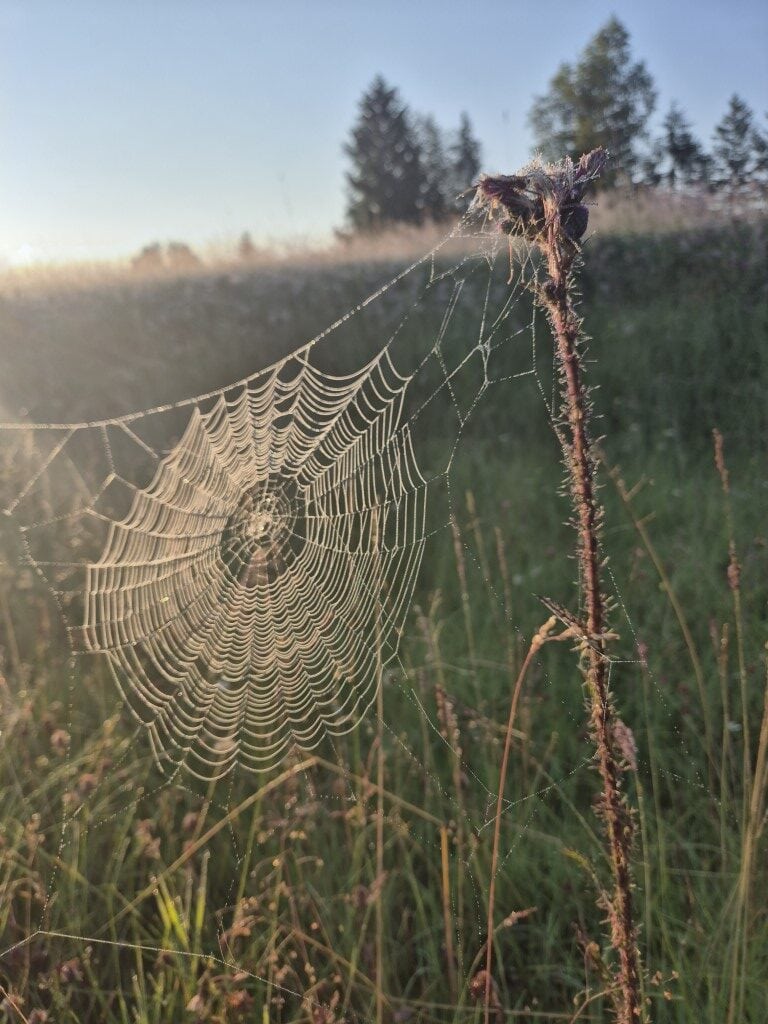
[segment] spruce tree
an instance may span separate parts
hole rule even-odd
[[[754,140],[755,156],[755,177],[760,188],[765,192],[768,188],[768,129],[762,130],[756,127]]]
[[[450,187],[449,170],[443,134],[432,116],[420,118],[419,131],[422,165],[424,176],[423,209],[425,217],[435,222],[441,222],[446,218],[449,208],[449,191]]]
[[[735,194],[745,189],[757,176],[761,155],[760,137],[750,107],[735,93],[730,99],[728,110],[714,130],[715,141],[714,150],[716,184]]]
[[[699,143],[692,133],[691,126],[678,106],[673,102],[663,122],[663,147],[667,162],[665,177],[667,182],[671,187],[688,186],[706,181],[707,159]]]
[[[450,161],[450,179],[449,198],[452,202],[453,209],[463,212],[469,203],[468,197],[457,198],[477,181],[481,163],[481,149],[479,141],[474,137],[470,120],[466,112],[462,112],[455,140],[449,151]]]
[[[419,143],[408,108],[402,102],[396,89],[389,86],[381,76],[377,76],[360,101],[358,118],[351,132],[351,139],[343,148],[352,163],[352,170],[347,173],[348,193],[347,217],[352,229],[370,233],[398,223],[420,224],[424,216],[425,176]]]
[[[247,262],[255,258],[256,254],[256,248],[249,232],[245,230],[240,237],[237,249],[238,253],[238,257],[242,262]]]

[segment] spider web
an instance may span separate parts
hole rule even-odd
[[[313,749],[325,736],[342,734],[357,724],[375,697],[385,667],[396,657],[428,535],[450,524],[450,468],[461,435],[480,397],[492,383],[509,378],[498,352],[519,330],[508,321],[523,284],[493,294],[490,283],[499,250],[498,239],[464,221],[446,240],[311,341],[236,384],[197,397],[116,418],[68,424],[8,424],[1,436],[13,446],[8,461],[21,468],[4,510],[17,529],[28,562],[45,578],[57,597],[74,657],[102,659],[127,705],[148,733],[157,762],[172,773],[182,765],[200,779],[217,779],[237,766],[250,770],[272,769],[289,751]],[[368,305],[404,287],[413,305],[370,359],[342,374],[322,368],[343,330],[354,332]],[[432,291],[441,298],[436,324],[408,323]],[[473,308],[472,331],[444,343],[452,320],[459,319],[463,304]],[[443,250],[460,241],[464,249],[458,261],[446,264]],[[179,439],[165,449],[157,442],[177,430]],[[435,499],[443,510],[427,515]],[[440,445],[429,444],[439,428]],[[426,331],[435,339],[424,348]]]

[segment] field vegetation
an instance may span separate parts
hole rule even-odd
[[[568,605],[576,572],[559,455],[539,386],[531,376],[488,393],[460,447],[452,475],[456,526],[430,543],[401,648],[402,665],[384,675],[382,727],[372,713],[351,735],[262,777],[237,776],[203,789],[182,776],[167,784],[120,707],[107,673],[70,674],[55,604],[8,543],[0,590],[2,736],[0,838],[0,1020],[37,1022],[304,1021],[469,1021],[483,1018],[473,981],[483,965],[493,812],[510,693],[530,638],[548,616],[539,594]],[[764,224],[680,215],[675,231],[659,230],[650,213],[588,239],[580,287],[591,343],[588,367],[604,461],[605,542],[617,633],[611,684],[637,750],[628,745],[623,782],[638,813],[635,864],[645,994],[656,1022],[760,1023],[768,1000],[768,938],[766,848],[768,621],[768,234]],[[398,271],[406,252],[392,248],[197,268],[181,274],[100,273],[30,282],[8,277],[0,289],[3,404],[9,417],[67,421],[112,416],[224,385],[295,349]],[[595,880],[606,876],[605,854],[591,806],[598,788],[584,725],[580,678],[567,644],[545,647],[528,674],[513,737],[496,897],[495,1019],[607,1021],[602,917]],[[540,379],[552,383],[551,346],[542,321],[536,343]],[[341,335],[340,366],[356,358],[354,331]],[[451,325],[452,336],[478,328],[468,320]],[[523,302],[516,315],[523,326],[533,315]],[[509,268],[503,265],[493,287],[504,289]],[[381,310],[381,341],[392,310]]]

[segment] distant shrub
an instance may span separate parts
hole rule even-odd
[[[132,268],[137,271],[149,271],[161,269],[164,265],[164,260],[161,244],[156,242],[146,246],[131,261]]]
[[[171,241],[164,248],[158,241],[146,246],[131,261],[132,270],[144,273],[168,269],[176,271],[187,271],[203,266],[202,262],[187,243]]]
[[[184,270],[196,268],[202,266],[202,262],[199,258],[187,244],[180,242],[170,242],[167,247],[166,252],[167,265],[173,269]]]

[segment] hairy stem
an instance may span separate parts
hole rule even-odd
[[[630,861],[633,827],[621,790],[621,771],[615,749],[614,728],[616,720],[609,689],[605,615],[606,607],[601,580],[601,558],[599,535],[602,512],[595,490],[595,463],[588,431],[589,404],[583,379],[579,344],[581,325],[570,296],[569,283],[575,248],[563,229],[556,199],[546,203],[547,225],[538,242],[546,260],[549,277],[538,290],[539,299],[547,311],[556,344],[556,353],[563,384],[563,412],[566,425],[565,454],[578,541],[578,558],[584,629],[582,648],[591,732],[602,786],[601,814],[607,833],[613,879],[613,892],[606,901],[611,927],[611,940],[618,958],[618,984],[617,1017],[621,1024],[633,1024],[642,1019],[639,955],[637,947]]]
[[[603,513],[595,489],[595,459],[589,434],[589,400],[582,373],[581,324],[571,299],[573,268],[590,214],[583,201],[587,189],[602,172],[608,155],[600,148],[582,156],[576,165],[568,157],[556,165],[535,161],[517,175],[481,176],[471,207],[490,219],[501,213],[500,231],[531,241],[543,255],[548,274],[543,283],[534,283],[535,297],[548,314],[562,387],[561,423],[555,426],[562,448],[568,475],[577,545],[581,604],[579,617],[547,603],[579,639],[590,727],[602,789],[599,814],[604,824],[612,872],[612,892],[600,892],[600,904],[608,914],[611,942],[619,963],[610,990],[619,1024],[636,1024],[644,1019],[639,954],[637,944],[630,859],[634,831],[632,818],[621,790],[623,762],[630,768],[635,759],[634,742],[631,733],[615,715],[610,694],[607,651],[606,604],[601,577],[600,527]]]

